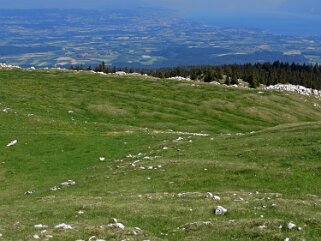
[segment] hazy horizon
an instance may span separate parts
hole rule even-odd
[[[228,13],[232,14],[251,13],[281,13],[288,14],[286,13],[312,15],[321,15],[321,3],[316,0],[307,0],[303,2],[299,0],[267,0],[262,3],[262,1],[256,0],[245,0],[241,1],[237,0],[200,0],[196,2],[192,0],[162,0],[161,2],[154,0],[118,0],[120,1],[112,0],[107,1],[101,0],[57,0],[53,1],[31,0],[27,1],[23,0],[0,0],[0,9],[13,9],[48,8],[89,8],[93,9],[98,8],[108,8],[110,7],[129,8],[137,6],[145,6],[164,7],[175,10],[179,12],[193,13],[198,12],[204,12],[206,15],[210,12],[217,13]]]
[[[73,9],[77,8],[84,9],[132,9],[145,7],[148,8],[164,8],[174,11],[179,16],[208,24],[218,25],[232,27],[240,27],[257,28],[274,33],[313,35],[318,35],[317,31],[321,23],[321,2],[314,0],[307,0],[303,2],[299,0],[268,0],[263,2],[258,0],[245,0],[241,1],[235,0],[200,0],[196,2],[192,0],[165,0],[161,1],[149,0],[122,0],[118,1],[112,0],[107,1],[101,0],[61,0],[51,1],[31,0],[27,1],[23,0],[0,0],[0,10],[13,9]]]

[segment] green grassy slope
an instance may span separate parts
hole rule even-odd
[[[207,84],[136,77],[124,77],[102,76],[88,73],[61,72],[52,70],[42,71],[0,70],[0,226],[1,240],[34,240],[33,235],[38,234],[41,240],[49,239],[54,240],[87,240],[93,235],[106,240],[284,240],[287,236],[294,240],[321,240],[321,114],[321,101],[314,98],[287,93],[228,88]],[[49,189],[69,179],[75,180],[76,184],[57,191]],[[111,218],[116,218],[127,227],[123,230],[107,227]],[[228,208],[227,216],[215,216],[212,211],[217,204]],[[53,227],[61,223],[73,224],[74,230],[58,230]],[[221,202],[205,198],[207,191],[221,196]],[[287,224],[291,221],[302,227],[301,231],[286,229]],[[47,232],[41,234],[41,230],[34,228],[36,224],[48,224]],[[16,139],[18,143],[11,147],[5,147],[9,142]],[[143,229],[137,235],[133,233],[135,226]],[[27,190],[33,191],[33,195],[24,195]],[[202,221],[211,221],[211,225],[205,225]],[[198,223],[179,228],[194,221]],[[107,157],[102,162],[99,157]],[[85,214],[77,214],[81,209]]]

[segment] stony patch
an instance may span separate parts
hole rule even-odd
[[[57,186],[55,186],[49,189],[52,191],[57,191],[61,190],[61,188],[69,187],[75,185],[76,183],[76,182],[72,180],[68,180],[66,181],[61,183]]]
[[[303,86],[298,85],[286,84],[278,84],[276,85],[272,85],[265,88],[267,90],[272,90],[285,91],[299,93],[297,94],[308,96],[312,96],[321,97],[321,91],[314,89],[307,88]]]
[[[203,227],[211,226],[212,224],[212,222],[210,221],[198,221],[200,222],[195,222],[187,223],[177,228],[180,230],[185,231],[193,231],[198,230]]]
[[[69,224],[62,223],[57,225],[56,224],[55,229],[62,230],[69,230],[74,229],[72,225],[70,224]]]

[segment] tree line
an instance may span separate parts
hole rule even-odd
[[[321,66],[317,64],[313,65],[306,64],[288,63],[278,61],[272,62],[274,63],[236,64],[217,65],[183,66],[165,68],[143,69],[136,69],[124,67],[120,68],[107,66],[104,62],[101,63],[94,68],[89,67],[85,68],[82,66],[72,66],[71,69],[82,70],[93,70],[97,72],[112,73],[119,71],[123,71],[127,73],[131,73],[136,72],[160,78],[167,78],[179,76],[191,79],[197,81],[209,82],[216,81],[230,85],[238,84],[239,80],[242,80],[249,83],[250,88],[256,88],[261,84],[267,85],[286,84],[301,85],[309,88],[321,90]]]

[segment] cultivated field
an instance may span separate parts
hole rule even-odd
[[[22,70],[0,70],[0,234],[0,240],[87,240],[93,236],[105,240],[264,240],[321,240],[321,100],[284,92],[270,92],[257,90],[230,88],[200,83],[137,77],[102,76],[89,73],[62,72],[51,70],[26,71]],[[219,205],[229,210],[224,216],[214,215],[214,208]],[[220,197],[220,201],[205,197],[208,191]],[[291,228],[291,220],[296,227]]]

